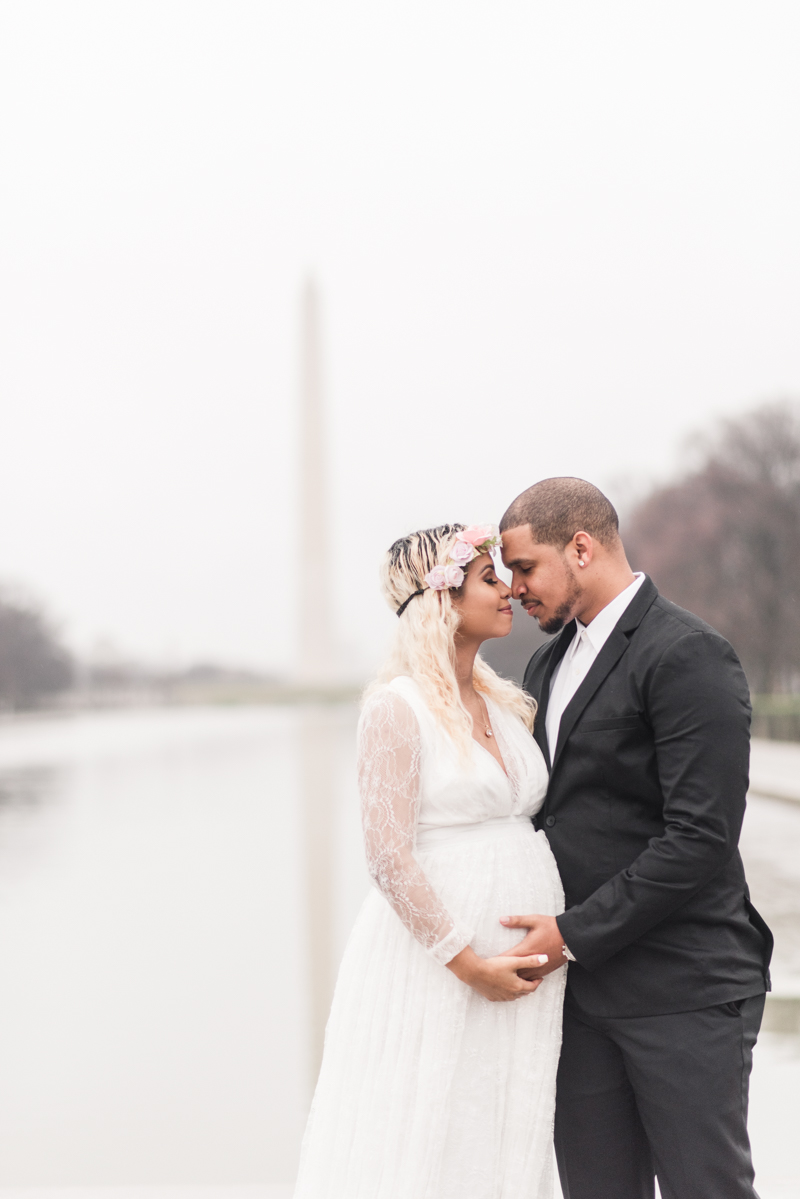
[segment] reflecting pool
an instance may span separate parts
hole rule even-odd
[[[258,1195],[289,1195],[336,964],[368,883],[361,856],[354,764],[355,707],[341,706],[173,709],[33,718],[0,724],[0,1188],[143,1187],[259,1188]],[[756,902],[779,929],[778,978],[784,990],[800,989],[800,804],[753,797],[743,842]],[[752,1126],[763,1199],[800,1199],[800,1158],[794,1129],[800,1105],[800,1038],[789,1031],[763,1034],[754,1081]]]

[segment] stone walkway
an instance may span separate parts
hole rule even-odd
[[[751,749],[751,791],[764,796],[800,802],[800,743],[770,741],[759,739],[753,739]]]
[[[775,995],[800,998],[800,744],[772,742],[756,740],[753,744],[751,763],[751,790],[741,843],[741,847],[753,901],[774,932],[776,941],[773,963],[773,983]]]
[[[243,1186],[134,1186],[112,1187],[95,1186],[83,1187],[0,1188],[0,1199],[292,1199],[293,1186],[289,1184]]]

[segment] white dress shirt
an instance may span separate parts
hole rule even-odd
[[[562,715],[614,628],[636,594],[645,577],[643,573],[637,572],[632,583],[603,608],[587,626],[576,620],[577,630],[565,654],[552,676],[545,725],[551,762],[556,748]]]

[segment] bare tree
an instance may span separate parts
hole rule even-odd
[[[0,592],[0,707],[13,710],[38,707],[44,699],[68,688],[73,680],[73,668],[70,656],[60,643],[55,632],[43,614],[32,602]]]
[[[768,404],[737,420],[724,421],[706,445],[703,459],[697,468],[675,484],[657,490],[635,509],[623,533],[633,567],[647,571],[666,596],[702,617],[731,641],[741,658],[753,690],[762,693],[788,689],[800,669],[800,417],[791,403]]]

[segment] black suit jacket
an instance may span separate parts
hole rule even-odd
[[[539,704],[534,734],[551,770],[547,797],[535,824],[547,833],[565,888],[566,910],[557,923],[577,963],[569,966],[568,989],[583,1009],[600,1016],[639,1016],[691,1010],[748,997],[769,989],[768,969],[773,937],[750,902],[738,846],[748,786],[750,701],[746,679],[732,646],[705,622],[661,597],[649,577],[645,579],[564,712],[551,765],[545,727],[551,677],[576,631],[574,620],[531,658],[523,685]]]

